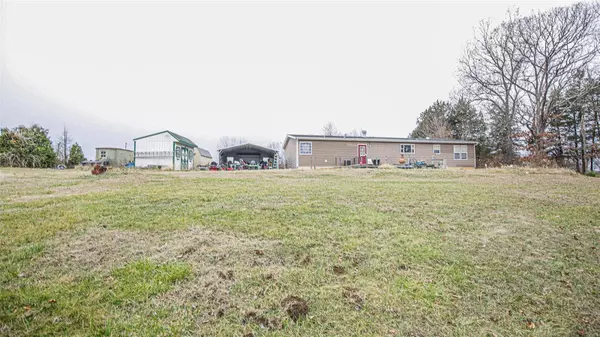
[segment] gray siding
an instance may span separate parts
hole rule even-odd
[[[298,167],[296,162],[297,158],[297,143],[296,139],[289,139],[287,145],[284,149],[284,151],[285,159],[287,163],[287,167],[292,168],[296,168]]]

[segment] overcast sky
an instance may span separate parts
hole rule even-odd
[[[1,56],[4,62],[0,86],[0,125],[9,127],[37,122],[51,129],[51,136],[57,136],[64,122],[90,158],[97,146],[131,146],[133,138],[166,129],[179,133],[214,151],[220,136],[241,136],[259,143],[282,141],[287,133],[319,133],[322,125],[328,121],[334,122],[342,132],[363,128],[372,136],[405,137],[414,128],[417,115],[437,99],[445,100],[456,86],[455,74],[458,60],[479,21],[489,18],[499,22],[510,7],[519,7],[523,13],[569,3],[573,1],[419,2],[161,2],[38,2],[9,0],[4,5],[4,47]]]

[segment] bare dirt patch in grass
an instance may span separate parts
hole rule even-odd
[[[62,197],[78,195],[83,195],[91,193],[105,192],[118,189],[117,185],[113,187],[103,186],[85,185],[80,185],[69,187],[62,187],[50,190],[48,194],[28,195],[22,196],[13,200],[13,202],[27,202],[45,199]]]
[[[143,331],[157,331],[157,326],[172,326],[189,331],[199,331],[208,325],[214,325],[226,315],[240,316],[242,310],[238,299],[232,297],[233,288],[257,275],[265,275],[260,282],[267,284],[275,282],[288,266],[296,264],[295,257],[286,254],[280,242],[259,239],[195,227],[173,231],[133,231],[95,227],[83,231],[62,233],[48,243],[46,253],[35,261],[26,273],[28,282],[40,284],[72,284],[91,276],[110,282],[112,276],[106,271],[117,270],[136,261],[150,261],[159,265],[179,263],[190,267],[192,273],[171,290],[152,298],[145,304],[126,307],[127,315],[152,316],[152,320],[135,322]],[[262,314],[248,319],[246,323],[270,329],[280,329],[282,317]]]
[[[238,265],[281,265],[285,263],[285,257],[277,255],[277,248],[282,244],[277,241],[268,241],[233,235],[195,227],[176,231],[132,231],[101,228],[91,228],[82,233],[66,233],[58,236],[49,246],[47,253],[39,260],[37,268],[48,271],[55,269],[72,272],[94,272],[113,268],[132,260],[146,258],[160,262],[176,260],[190,263],[198,274],[205,274],[214,271],[216,277],[220,272],[227,279],[233,279],[234,272],[230,269]],[[258,248],[264,253],[258,256],[255,252]]]
[[[70,171],[61,175],[60,171],[52,172],[53,180],[42,180],[36,176],[20,181],[18,185],[11,180],[2,181],[8,190],[17,188],[12,198],[6,200],[10,203],[28,202],[45,199],[101,193],[118,190],[150,181],[153,176],[146,174],[110,173],[99,176],[92,176],[91,173],[79,171]],[[0,186],[0,191],[2,190],[2,186]]]
[[[291,319],[295,322],[299,320],[300,318],[305,317],[308,313],[309,308],[307,301],[303,299],[296,296],[287,296],[281,303],[282,308],[283,308]]]

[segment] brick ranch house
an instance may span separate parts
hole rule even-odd
[[[399,164],[403,161],[408,164],[417,161],[424,161],[428,164],[442,165],[449,168],[476,168],[475,148],[476,142],[472,141],[440,139],[422,139],[379,137],[357,137],[287,134],[283,146],[288,168],[320,168],[366,164],[368,159],[379,159],[380,163]]]

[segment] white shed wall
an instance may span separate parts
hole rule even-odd
[[[135,140],[135,167],[146,167],[150,165],[161,166],[164,168],[173,168],[173,143],[176,139],[166,132],[141,139]]]
[[[175,157],[175,162],[174,160],[175,165],[174,170],[192,170],[194,167],[193,163],[194,159],[189,160],[189,153],[193,153],[193,148],[189,147],[186,146],[180,143],[175,143],[175,147],[181,147],[180,158]],[[186,156],[185,161],[186,159],[187,165],[186,163],[187,167],[188,168],[182,167],[182,160],[184,155]]]

